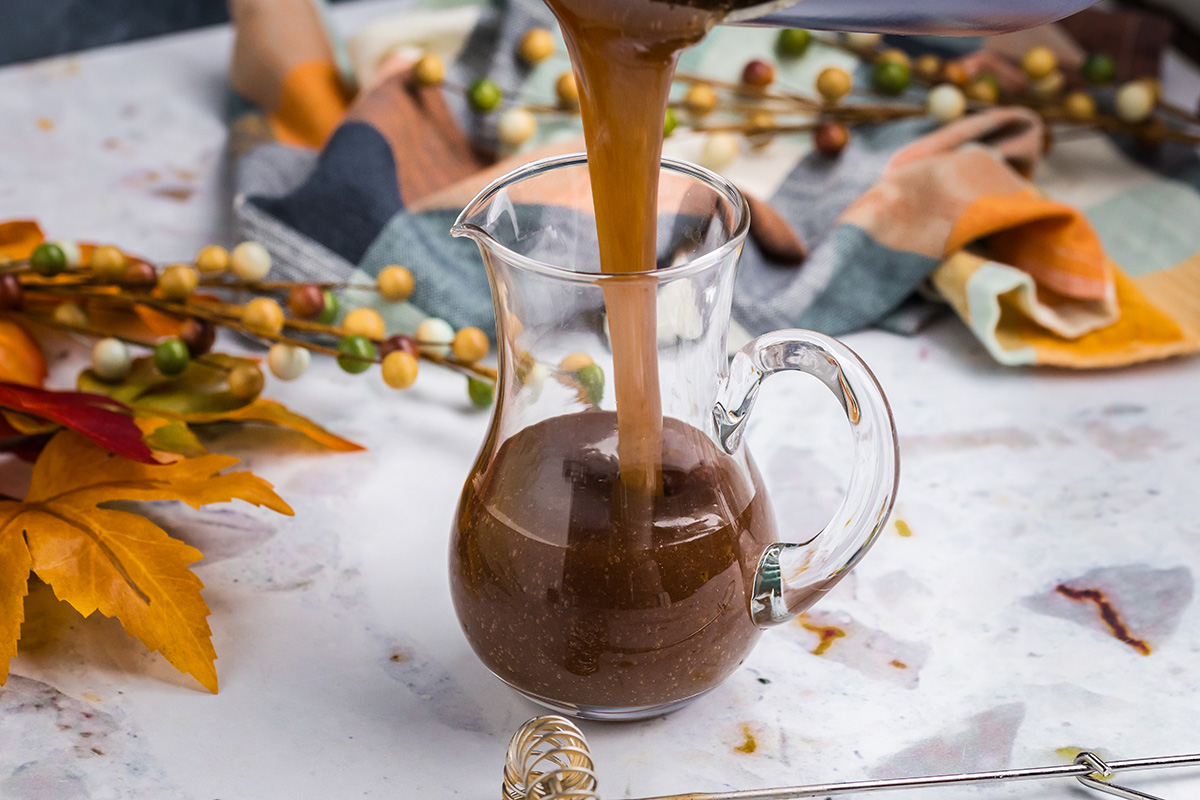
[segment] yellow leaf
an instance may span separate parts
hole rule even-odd
[[[264,480],[245,472],[218,474],[238,459],[219,455],[208,455],[167,465],[146,465],[110,455],[79,434],[66,430],[53,437],[34,465],[29,492],[23,502],[0,501],[0,588],[0,684],[7,678],[9,653],[14,649],[13,625],[19,626],[20,602],[9,579],[21,573],[19,584],[25,584],[28,572],[20,573],[23,564],[53,588],[56,595],[85,616],[95,611],[120,620],[128,633],[215,693],[217,684],[207,607],[201,595],[202,582],[186,567],[203,557],[199,551],[174,539],[142,515],[98,506],[116,500],[145,501],[178,499],[194,507],[238,499],[290,515],[292,511]]]
[[[144,440],[161,462],[175,461],[179,458],[163,458],[164,453],[187,458],[192,458],[207,454],[207,451],[182,418],[161,416],[151,412],[135,411],[134,422],[142,432]]]
[[[44,236],[39,226],[35,221],[27,220],[0,221],[0,256],[15,259],[29,258],[34,248],[44,240]]]
[[[365,450],[362,446],[336,435],[309,419],[290,410],[282,404],[276,401],[261,397],[244,406],[227,411],[186,413],[182,417],[190,424],[202,424],[220,422],[255,421],[268,423],[287,428],[303,434],[319,444],[334,450],[347,451],[358,451]]]

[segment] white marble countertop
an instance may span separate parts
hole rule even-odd
[[[903,481],[894,522],[856,572],[803,620],[769,634],[738,673],[714,693],[672,716],[638,724],[583,726],[591,740],[605,799],[1059,763],[1081,747],[1115,758],[1200,751],[1200,616],[1192,571],[1200,562],[1200,382],[1195,359],[1089,374],[1004,368],[993,363],[962,326],[950,319],[912,340],[871,332],[848,337],[889,391],[902,440]],[[321,363],[298,385],[270,385],[270,394],[371,449],[361,454],[326,454],[291,440],[274,447],[251,446],[246,434],[231,433],[216,445],[271,481],[298,513],[290,520],[241,506],[161,511],[172,532],[200,547],[222,692],[214,697],[127,637],[114,620],[80,618],[41,587],[32,593],[21,652],[0,695],[0,798],[254,798],[497,797],[507,737],[538,710],[492,678],[470,652],[450,608],[446,572],[448,530],[459,490],[486,428],[486,415],[469,410],[459,378],[427,370],[416,388],[403,395]],[[209,241],[227,241],[224,72],[232,36],[214,29],[0,70],[0,218],[37,217],[52,236],[115,241],[157,260],[184,258]],[[749,440],[766,472],[785,529],[809,527],[830,511],[849,462],[833,401],[802,380],[779,378],[767,386]],[[900,792],[900,798],[1081,798],[1067,782]],[[1200,796],[1200,770],[1131,775],[1126,782],[1176,800]],[[1119,641],[1090,599],[1069,599],[1060,587],[1102,590],[1131,641]],[[367,3],[338,7],[335,17],[349,30],[396,4]]]

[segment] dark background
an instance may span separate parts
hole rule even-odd
[[[226,0],[0,0],[0,64],[22,61],[124,41],[151,37],[171,32],[227,22]]]

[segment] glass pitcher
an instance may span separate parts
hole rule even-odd
[[[487,268],[496,311],[500,378],[490,430],[462,494],[451,542],[451,591],[459,621],[474,651],[492,672],[528,698],[563,713],[598,719],[636,719],[671,711],[720,684],[742,662],[765,628],[785,622],[812,605],[858,562],[886,523],[898,481],[898,457],[891,411],[871,371],[848,347],[829,337],[796,329],[767,334],[748,344],[729,361],[726,348],[735,271],[750,219],[746,201],[730,182],[683,161],[663,161],[658,206],[658,270],[643,273],[601,274],[587,158],[581,154],[534,162],[491,184],[463,211],[452,232],[477,241]],[[741,439],[762,380],[785,369],[810,373],[826,385],[842,404],[853,432],[854,468],[843,504],[823,532],[788,532],[800,542],[781,542],[759,472]],[[609,309],[648,298],[642,365],[614,364]],[[657,456],[650,489],[628,478],[626,443],[635,436]],[[615,399],[632,373],[655,397],[627,409]]]

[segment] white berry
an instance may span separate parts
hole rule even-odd
[[[513,148],[520,147],[535,135],[538,125],[536,117],[529,111],[523,108],[512,108],[502,114],[499,120],[497,130],[501,142],[507,146]]]
[[[1155,105],[1154,93],[1149,85],[1142,81],[1135,81],[1123,85],[1116,94],[1116,113],[1123,121],[1131,123],[1139,123],[1145,121],[1153,112]]]
[[[714,133],[707,138],[704,144],[701,159],[702,164],[711,169],[718,170],[731,164],[737,157],[740,147],[740,142],[737,136],[731,133]]]
[[[961,118],[966,110],[966,97],[960,88],[951,84],[940,84],[929,93],[927,100],[927,107],[930,115],[940,122],[945,123]]]
[[[71,268],[79,267],[82,263],[81,251],[79,245],[76,241],[67,239],[53,241],[63,252],[65,259],[66,265]]]
[[[235,247],[230,256],[230,269],[239,279],[247,281],[255,281],[262,280],[269,273],[271,266],[271,255],[264,246],[256,242],[247,241],[242,243]]]
[[[423,321],[418,327],[415,334],[421,352],[430,355],[444,357],[449,355],[455,332],[451,325],[443,319],[430,317]]]
[[[129,350],[125,343],[115,338],[106,338],[100,340],[94,345],[91,356],[92,370],[102,380],[115,383],[123,380],[128,376],[131,366],[131,358]]]
[[[273,375],[279,379],[285,381],[295,380],[306,372],[310,364],[311,355],[307,349],[282,343],[276,343],[269,348],[267,359],[268,367]]]

